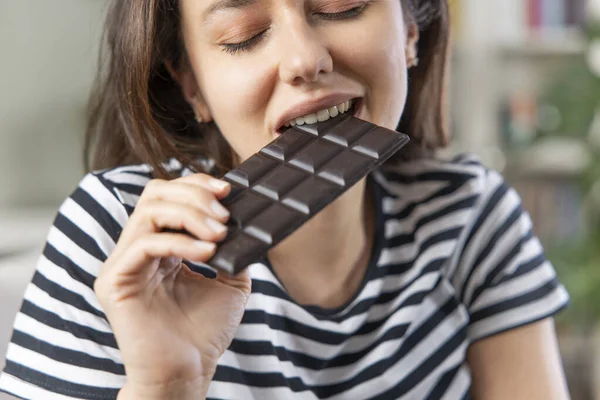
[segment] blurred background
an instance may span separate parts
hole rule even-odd
[[[451,99],[453,134],[453,143],[449,153],[468,151],[477,153],[486,165],[501,171],[522,197],[525,209],[531,214],[535,230],[571,296],[571,306],[557,318],[557,326],[563,359],[573,400],[600,399],[600,216],[600,0],[451,0],[454,29],[454,49],[452,59]]]
[[[600,0],[451,0],[454,37],[450,91],[453,141],[445,156],[467,151],[477,153],[485,164],[502,172],[519,193],[534,222],[535,230],[572,297],[571,307],[556,320],[563,359],[574,400],[600,399]],[[57,208],[76,186],[83,174],[81,151],[87,98],[93,78],[106,0],[0,0],[0,89],[0,367],[10,335],[11,324]]]

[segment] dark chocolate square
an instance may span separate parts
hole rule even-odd
[[[375,159],[381,158],[390,148],[398,138],[386,131],[381,131],[376,129],[372,129],[355,142],[352,146],[352,150],[359,152]]]
[[[272,244],[280,240],[288,233],[295,229],[298,225],[300,218],[304,216],[298,212],[278,203],[274,203],[267,210],[257,216],[249,222],[244,230],[246,233],[268,244]]]
[[[311,176],[295,188],[283,198],[282,203],[299,211],[307,215],[314,214],[327,203],[326,199],[334,196],[343,189],[323,179]]]
[[[324,132],[323,137],[325,139],[334,142],[343,146],[348,147],[368,131],[373,128],[373,125],[366,122],[360,123],[354,123],[356,120],[349,119],[345,119],[338,125],[335,128],[328,131]]]
[[[281,166],[261,180],[253,187],[253,190],[273,199],[274,200],[278,200],[288,192],[292,188],[308,177],[307,173],[291,166],[287,165],[281,165]]]
[[[318,170],[323,165],[341,152],[343,148],[325,141],[315,141],[308,146],[301,152],[297,154],[289,161],[289,163],[310,173],[313,173]]]
[[[338,185],[348,187],[357,182],[365,168],[372,164],[372,159],[361,154],[349,151],[344,151],[324,166],[318,174],[318,176]]]
[[[231,239],[225,242],[217,248],[215,255],[210,259],[210,265],[221,270],[234,272],[241,265],[246,266],[256,261],[260,256],[265,254],[269,247],[269,245],[253,237],[248,235],[241,231],[231,237]]]
[[[231,217],[234,218],[241,223],[246,223],[255,216],[270,206],[272,202],[268,199],[261,195],[247,190],[243,195],[239,197],[236,201],[229,206]]]
[[[243,162],[235,169],[227,173],[224,177],[226,179],[240,184],[247,187],[251,186],[266,173],[277,166],[278,162],[270,158],[259,153],[252,156]]]
[[[300,131],[290,129],[282,134],[276,139],[268,145],[261,149],[261,153],[269,155],[282,161],[286,161],[298,151],[311,142],[312,138],[311,136]]]
[[[226,197],[221,200],[221,203],[225,206],[226,206],[234,202],[237,198],[243,194],[246,188],[245,187],[234,182],[228,181],[230,184],[231,188],[230,192]]]

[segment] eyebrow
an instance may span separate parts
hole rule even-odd
[[[210,15],[218,11],[224,10],[229,8],[238,9],[246,7],[256,2],[258,0],[219,0],[213,4],[204,12],[203,19],[206,22]]]

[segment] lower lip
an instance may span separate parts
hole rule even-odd
[[[361,98],[357,98],[353,99],[353,105],[354,111],[352,115],[356,118],[358,116],[360,112],[362,107],[362,103],[363,99]],[[281,134],[284,131],[290,127],[283,126],[277,130],[276,133],[277,135]]]

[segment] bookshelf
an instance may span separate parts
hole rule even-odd
[[[535,98],[550,82],[555,74],[576,60],[584,59],[587,47],[581,29],[584,22],[586,0],[506,0],[494,2],[482,2],[478,0],[450,0],[453,34],[452,73],[450,87],[452,110],[453,144],[448,152],[471,151],[478,153],[490,167],[502,170],[511,162],[513,144],[509,143],[502,120],[502,111],[510,118],[531,119],[530,124],[536,124],[534,115],[513,115],[538,112]],[[569,157],[563,156],[565,172],[580,170],[569,164]],[[523,143],[518,143],[517,147],[522,147]]]
[[[531,214],[539,237],[547,247],[584,230],[583,218],[580,214],[581,197],[578,192],[577,178],[586,167],[591,157],[585,145],[577,139],[560,139],[534,140],[540,124],[551,125],[557,111],[539,103],[539,95],[552,82],[554,75],[577,60],[584,60],[587,46],[581,27],[584,22],[585,0],[507,0],[488,2],[477,0],[450,0],[453,31],[453,49],[450,91],[452,110],[452,145],[445,153],[450,155],[465,151],[477,153],[484,164],[503,173],[510,184],[514,186],[522,197],[524,206]]]
[[[527,59],[534,61],[537,59],[548,58],[554,59],[576,57],[581,57],[585,55],[587,48],[580,28],[576,27],[565,27],[561,28],[545,30],[545,31],[532,32],[518,41],[510,42],[499,42],[495,44],[496,48],[494,54],[500,61]],[[453,58],[455,61],[465,57],[465,50],[459,42],[453,49]]]
[[[499,55],[506,57],[579,57],[585,54],[586,47],[582,33],[580,28],[571,26],[534,32],[532,32],[520,42],[508,44],[501,44],[499,47]]]
[[[524,149],[511,151],[508,157],[511,161],[511,165],[506,167],[506,173],[510,176],[517,178],[552,179],[563,179],[568,180],[577,177],[591,162],[591,155],[583,142],[575,139],[559,138],[550,138],[539,141],[535,144]]]
[[[590,293],[598,293],[593,271],[597,271],[596,259],[585,252],[596,252],[598,248],[593,235],[597,230],[598,202],[583,190],[583,173],[599,162],[594,156],[583,125],[562,123],[576,115],[572,110],[583,110],[588,103],[593,114],[594,96],[584,96],[596,86],[582,87],[591,81],[581,77],[588,68],[588,39],[583,28],[588,17],[600,21],[600,0],[449,0],[452,6],[453,44],[452,71],[450,87],[453,143],[449,153],[471,151],[479,155],[484,164],[503,173],[508,183],[516,189],[532,219],[534,232],[551,258],[576,302],[568,313],[586,313],[585,308],[594,303]],[[600,399],[600,329],[595,330],[593,343],[574,332],[581,327],[570,317],[561,330],[561,349],[572,399]],[[559,85],[560,78],[566,76],[566,81]],[[577,247],[563,246],[577,242]],[[569,249],[578,255],[568,254]]]
[[[561,244],[574,240],[584,242],[592,228],[589,198],[584,197],[581,184],[581,175],[594,160],[582,132],[561,132],[559,107],[552,108],[552,99],[543,100],[547,89],[553,86],[564,69],[587,63],[587,41],[582,28],[586,17],[586,0],[450,0],[453,34],[453,51],[451,61],[450,103],[452,107],[452,145],[443,155],[452,155],[464,151],[477,153],[484,164],[501,172],[509,184],[516,189],[533,222],[534,231],[549,255],[561,251]],[[600,338],[594,348],[566,331],[561,336],[561,347],[572,398],[600,399],[600,389],[588,371],[600,371]],[[588,0],[597,7],[589,13],[600,17],[600,0]],[[573,294],[583,295],[580,289],[570,286]],[[564,343],[577,342],[577,348]],[[553,134],[538,135],[540,131]]]

